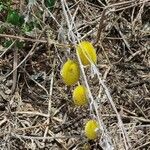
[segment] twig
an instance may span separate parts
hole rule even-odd
[[[120,35],[126,46],[132,55],[133,53],[130,48],[130,46],[128,42],[126,36],[125,38],[125,34],[124,36],[123,34],[119,28],[118,25],[114,25],[115,29],[117,30]]]
[[[146,146],[150,146],[150,142],[147,142],[143,144],[138,147],[137,147],[133,150],[137,150],[142,149],[145,147],[149,148]]]
[[[104,23],[106,12],[107,9],[105,8],[102,13],[101,18],[99,24],[99,26],[97,34],[97,38],[95,44],[97,44],[99,42],[101,35],[102,30],[104,26]]]
[[[46,95],[48,95],[48,92],[44,86],[43,86],[31,77],[29,73],[22,67],[21,68],[27,75],[32,81],[36,83],[39,87],[45,91]]]
[[[7,123],[7,119],[5,115],[4,118],[1,122],[0,120],[0,128],[6,121]]]
[[[12,95],[15,91],[17,82],[17,70],[18,69],[14,70],[13,75],[13,84],[11,90]],[[18,61],[18,49],[16,48],[14,48],[14,56],[13,69],[17,67]]]
[[[132,83],[125,85],[125,88],[131,89],[131,88],[143,85],[144,84],[150,84],[150,79],[146,79],[148,80],[140,80],[142,81]]]
[[[38,112],[34,111],[17,111],[15,112],[10,112],[13,114],[25,114],[32,115],[36,115],[44,117],[49,117],[47,116],[49,115]]]
[[[49,41],[45,40],[36,39],[21,37],[23,36],[17,36],[5,34],[0,34],[0,37],[6,38],[10,38],[19,40],[24,41],[22,40],[26,41],[38,43],[46,43]],[[72,45],[61,44],[54,40],[50,39],[49,43],[50,42],[52,44],[54,44],[60,47],[72,47]],[[12,47],[14,43],[13,41],[13,44],[10,45],[7,49],[7,50],[11,48]],[[2,57],[1,55],[0,57]]]
[[[32,140],[30,139],[35,140],[41,140],[45,139],[46,140],[59,139],[64,139],[75,138],[73,137],[78,138],[82,138],[79,136],[58,136],[44,137],[40,136],[42,137],[33,136],[29,136],[21,135],[15,133],[11,133],[12,136],[14,137],[21,138],[28,139]]]
[[[142,50],[136,51],[134,54],[133,52],[131,56],[128,56],[130,57],[126,59],[125,62],[128,62],[132,60],[135,56],[140,54],[145,51],[147,50],[144,49]]]
[[[16,41],[16,40],[12,42],[10,46],[6,48],[4,52],[0,55],[0,58],[3,57],[3,56],[6,52],[12,48]]]
[[[11,72],[6,75],[7,76],[3,78],[5,78],[9,77],[12,73],[24,63],[34,52],[34,50],[36,46],[39,42],[35,42],[33,46],[29,52],[25,57],[18,65],[18,66],[11,71]],[[46,27],[43,29],[43,33],[45,31]],[[39,34],[41,35],[37,38],[39,39],[40,38],[42,34]]]
[[[43,43],[47,43],[47,41],[45,40],[36,39],[21,37],[23,36],[17,36],[5,34],[0,34],[0,37],[7,38],[17,39],[22,41],[22,40],[26,41],[35,42]]]
[[[52,102],[51,101],[53,88],[54,76],[55,63],[55,59],[54,57],[53,65],[52,74],[51,72],[50,79],[51,80],[50,85],[49,95],[48,102],[48,115],[47,113],[48,117],[48,118],[46,122],[49,124],[50,124],[51,110],[51,104]],[[44,136],[45,138],[47,134],[49,129],[49,126],[47,126],[45,130]],[[43,142],[45,141],[44,139]]]

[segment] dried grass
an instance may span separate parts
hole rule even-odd
[[[16,49],[13,51],[13,43],[6,49],[1,48],[0,61],[1,74],[0,81],[0,148],[5,150],[8,149],[62,149],[71,150],[86,149],[87,146],[89,149],[120,150],[124,150],[133,149],[131,150],[149,149],[150,145],[150,62],[150,44],[149,40],[150,32],[149,8],[150,4],[150,0],[134,0],[130,1],[120,0],[108,0],[104,1],[96,0],[78,0],[62,0],[56,2],[54,9],[50,12],[42,2],[38,1],[33,5],[26,7],[23,1],[20,2],[20,11],[27,12],[26,17],[37,19],[41,23],[42,31],[37,30],[29,36],[19,35],[15,35],[15,29],[5,34],[0,34],[0,39],[12,39],[25,41],[25,46],[16,53]],[[62,81],[60,74],[60,69],[67,58],[78,59],[82,74],[81,83],[85,84],[88,89],[89,97],[89,106],[78,108],[73,106],[71,94],[74,87],[66,87]],[[87,40],[92,41],[97,51],[98,61],[96,67],[93,63],[91,68],[83,66],[77,53],[76,56],[75,46],[80,40]],[[84,135],[84,124],[89,118],[94,118],[98,120],[100,127],[99,133],[101,137],[94,141],[88,141]],[[42,19],[37,16],[38,11],[42,14]],[[3,26],[3,21],[0,25]]]

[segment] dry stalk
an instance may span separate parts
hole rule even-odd
[[[89,85],[87,81],[87,78],[85,73],[84,68],[82,64],[79,56],[77,52],[77,55],[80,66],[84,81],[88,91],[89,95],[89,97],[91,101],[90,103],[93,104],[94,110],[96,112],[96,116],[101,128],[101,132],[99,129],[100,135],[102,131],[102,133],[104,140],[101,144],[101,146],[107,150],[115,149],[113,147],[112,141],[111,143],[111,138],[109,136],[106,128],[100,115],[99,114],[97,102],[95,101],[92,95]],[[80,41],[75,35],[72,30],[71,26],[71,22],[72,18],[70,11],[65,0],[61,0],[61,2],[63,10],[66,20],[69,32],[70,31],[71,31],[69,36],[71,36],[72,41],[75,46],[76,44],[76,42],[80,42]],[[79,35],[79,33],[76,34]],[[75,23],[74,26],[75,28]]]

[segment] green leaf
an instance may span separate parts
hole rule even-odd
[[[16,42],[16,46],[18,49],[22,49],[24,45],[24,42],[18,41]]]
[[[7,18],[7,22],[13,24],[11,25],[21,26],[24,22],[24,17],[19,15],[19,13],[18,12],[14,10],[10,10],[8,13]]]
[[[52,9],[55,4],[55,1],[57,0],[45,0],[44,2],[46,7],[49,7],[47,8]]]
[[[14,42],[11,40],[7,40],[3,43],[3,47],[7,48]]]
[[[3,11],[4,7],[4,5],[2,4],[0,4],[0,12]]]
[[[18,39],[14,45],[15,46],[20,49],[23,48],[24,44],[24,42],[22,41],[18,41]],[[4,46],[2,47],[8,48],[13,42],[13,40],[4,40],[6,41],[2,44]]]
[[[39,23],[35,20],[32,21],[28,22],[26,22],[22,27],[22,31],[23,33],[30,32],[35,28],[37,28],[41,30]]]

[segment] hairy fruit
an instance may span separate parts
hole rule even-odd
[[[78,82],[80,75],[80,68],[77,62],[73,60],[71,60],[69,59],[63,66],[61,71],[61,75],[63,80],[66,85],[72,85]]]
[[[76,87],[73,92],[73,100],[75,105],[79,106],[83,106],[87,104],[88,102],[87,93],[87,91],[86,87],[82,86],[84,85],[80,85]]]
[[[93,43],[91,43],[87,41],[83,41],[81,42],[77,45],[76,49],[78,53],[80,58],[83,65],[90,65],[91,63],[92,62],[96,64],[97,60],[96,50],[95,49],[92,44]]]
[[[97,138],[98,136],[96,131],[99,127],[98,122],[95,120],[90,120],[86,123],[85,128],[85,134],[88,139],[93,140]]]

